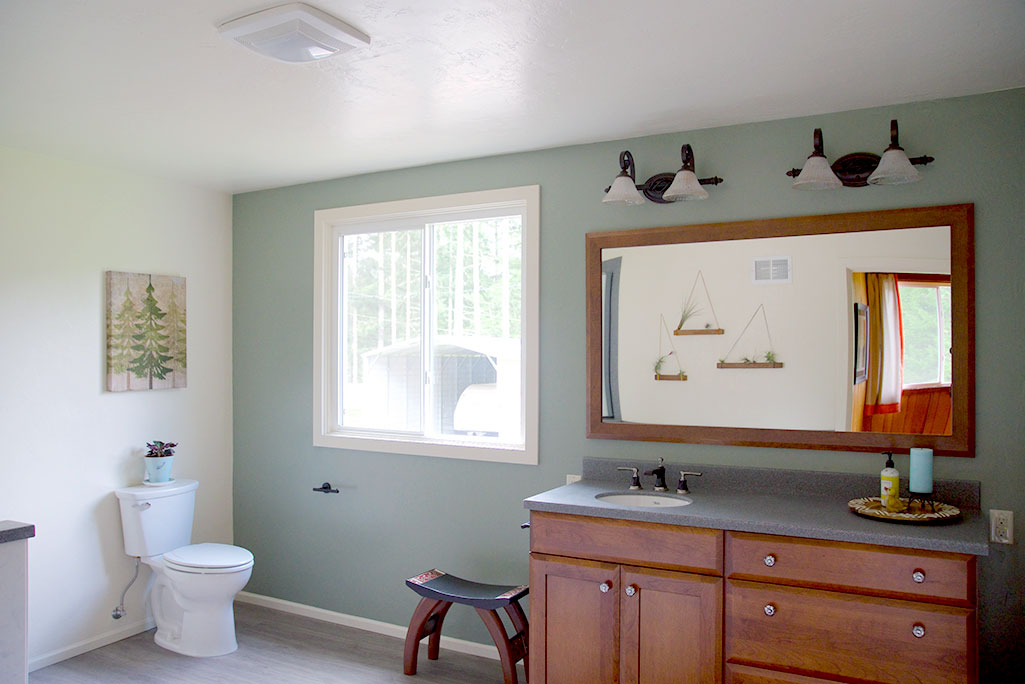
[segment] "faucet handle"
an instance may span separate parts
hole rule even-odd
[[[639,478],[639,469],[635,467],[617,467],[617,471],[630,471],[632,474],[632,479],[631,483],[630,490],[641,490],[642,488]]]
[[[701,476],[703,473],[680,470],[680,478],[677,489],[677,494],[689,494],[689,489],[688,484],[686,480],[687,476]]]

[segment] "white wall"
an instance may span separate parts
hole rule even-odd
[[[193,540],[232,541],[231,266],[231,196],[157,179],[83,165],[0,147],[0,357],[2,364],[0,427],[0,518],[35,523],[37,536],[29,542],[29,658],[33,669],[141,630],[145,620],[142,592],[149,575],[147,569],[127,597],[128,616],[116,622],[109,616],[132,572],[133,562],[124,554],[118,510],[112,489],[141,480],[143,444],[153,438],[180,442],[174,473],[200,480]],[[104,271],[108,270],[179,275],[187,278],[188,389],[114,393],[104,392]]]
[[[949,272],[949,228],[935,228],[610,249],[603,251],[603,260],[622,256],[619,298],[619,380],[623,420],[669,424],[830,430],[845,422],[850,413],[849,321],[852,316],[849,295],[849,271]],[[705,279],[718,324],[699,281],[692,297],[702,309],[684,328],[722,327],[724,335],[671,336],[699,269]],[[769,348],[765,320],[759,312],[738,343],[738,339],[759,305],[764,305],[772,345],[783,369],[735,370],[717,369],[720,357],[732,362],[763,355]],[[754,284],[751,273],[753,258],[792,257],[792,284]],[[653,365],[659,354],[659,331],[663,355],[673,349],[689,379],[685,382],[660,382],[653,380]],[[663,375],[680,372],[672,356],[664,364]],[[659,329],[659,315],[664,315],[671,338]]]

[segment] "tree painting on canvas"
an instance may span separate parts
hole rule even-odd
[[[187,387],[186,340],[186,282],[184,277],[143,274],[108,271],[106,275],[107,289],[107,391],[117,391],[180,388]]]

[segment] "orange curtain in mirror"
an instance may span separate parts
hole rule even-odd
[[[866,273],[866,279],[869,319],[868,372],[864,416],[900,412],[903,380],[902,376],[903,356],[903,336],[897,280],[895,274],[877,273]]]

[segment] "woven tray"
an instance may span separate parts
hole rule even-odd
[[[940,502],[932,502],[935,512],[917,500],[910,507],[908,498],[899,499],[905,509],[895,512],[887,510],[879,497],[851,499],[848,504],[851,511],[862,516],[893,522],[925,524],[947,522],[960,518],[961,510],[952,505]]]

